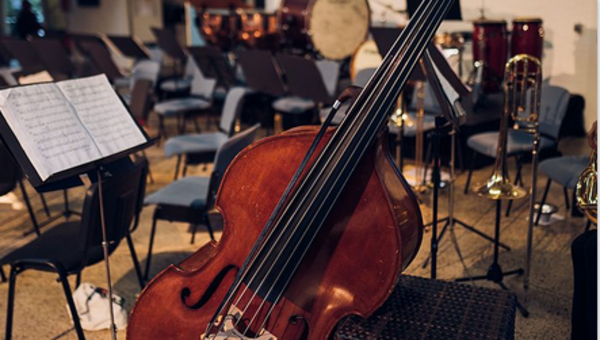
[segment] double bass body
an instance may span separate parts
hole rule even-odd
[[[361,160],[314,242],[281,299],[273,307],[272,313],[260,312],[260,297],[256,298],[240,323],[241,329],[259,309],[258,318],[264,318],[264,328],[276,339],[325,339],[330,336],[340,320],[349,315],[368,316],[382,304],[393,290],[401,272],[414,257],[422,238],[422,221],[417,201],[391,159],[384,138],[380,139]],[[241,267],[311,144],[317,132],[316,128],[302,127],[257,142],[240,153],[233,162],[224,176],[215,205],[223,217],[223,233],[219,243],[211,242],[178,265],[172,265],[155,277],[141,293],[132,312],[127,333],[128,339],[201,339],[210,320],[234,279],[236,272]],[[323,147],[332,133],[331,128],[321,142],[319,148]],[[236,307],[241,310],[245,307],[246,297]]]

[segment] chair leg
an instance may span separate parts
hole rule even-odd
[[[77,273],[76,276],[75,288],[77,289],[80,285],[81,283],[82,271],[81,271]]]
[[[196,132],[196,133],[200,133],[201,131],[198,120],[198,117],[195,117],[191,119],[193,119],[193,120]]]
[[[161,115],[158,116],[159,120],[159,136],[161,139],[163,138],[167,139],[167,135],[164,122],[164,117]]]
[[[8,296],[7,307],[7,312],[5,334],[5,339],[10,340],[12,336],[13,317],[14,309],[15,289],[16,281],[16,277],[19,271],[16,267],[12,266],[11,267],[9,282]]]
[[[567,187],[563,187],[563,191],[565,199],[565,203],[567,211],[570,209],[570,204],[569,193]]]
[[[470,185],[471,180],[477,154],[478,153],[474,150],[472,155],[470,167],[469,167],[467,180],[465,184],[464,193],[465,195],[469,193],[468,192]]]
[[[192,227],[192,233],[191,240],[191,244],[194,244],[195,242],[195,238],[197,230],[198,224],[195,223],[191,225]]]
[[[6,276],[2,267],[0,265],[0,279],[2,283],[7,282],[7,280]]]
[[[545,190],[544,191],[541,202],[540,203],[540,209],[546,202],[547,196],[549,192],[551,186],[552,180],[550,179],[548,179]],[[535,223],[536,227],[538,225],[541,217],[541,214],[538,212]]]
[[[185,177],[187,175],[187,171],[188,167],[187,159],[183,162],[182,177]]]
[[[175,169],[174,180],[177,180],[179,171],[180,169],[181,160],[182,156],[178,154]]]
[[[130,252],[134,266],[134,267],[140,288],[143,289],[145,285],[145,283],[142,274],[139,262],[135,249],[131,236],[132,235],[128,233],[126,237],[127,242]]]
[[[49,206],[48,208],[47,202],[43,193],[40,193],[40,197],[43,207],[45,213],[47,217],[50,217],[51,214],[50,213]]]
[[[19,186],[24,200],[30,216],[34,229],[35,232],[38,236],[41,235],[40,229],[32,207],[29,198],[27,194],[22,180],[19,180]]]
[[[150,239],[149,244],[148,252],[146,260],[146,266],[144,276],[144,281],[148,281],[149,274],[151,261],[153,244],[155,235],[159,208],[157,208],[154,213],[152,224]]]
[[[85,338],[80,322],[79,317],[72,296],[72,292],[67,278],[67,274],[60,270],[59,271],[59,279],[61,283],[67,302],[73,321],[75,330],[77,335],[78,339],[82,340],[86,339]]]

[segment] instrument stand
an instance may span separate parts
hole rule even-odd
[[[494,248],[493,262],[488,269],[487,273],[484,275],[460,278],[455,280],[457,282],[475,281],[482,280],[487,280],[495,283],[501,287],[504,291],[509,291],[508,287],[503,283],[503,278],[507,276],[518,275],[522,275],[525,271],[521,268],[508,271],[503,271],[499,263],[500,233],[500,229],[502,214],[502,200],[496,200],[496,216],[495,225]],[[529,311],[517,300],[516,304],[519,311],[523,317],[529,317]]]
[[[448,198],[448,216],[438,220],[437,223],[445,222],[436,241],[439,245],[447,230],[454,235],[454,227],[457,225],[481,237],[490,242],[494,242],[495,239],[472,226],[454,216],[455,182],[455,146],[457,131],[454,129],[448,133],[451,135],[451,147],[450,170],[450,174]],[[431,252],[430,256],[426,258],[422,265],[422,268],[426,268],[432,258],[435,255]],[[509,251],[511,250],[509,246],[499,243],[499,246]],[[436,183],[434,179],[434,188],[439,187],[441,181]],[[455,244],[457,253],[460,257],[460,249],[458,248],[458,244]],[[434,196],[434,205],[438,205],[437,200]],[[433,225],[433,222],[425,225],[425,227]]]

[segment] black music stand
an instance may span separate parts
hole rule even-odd
[[[309,59],[292,55],[278,54],[276,58],[283,71],[291,95],[296,96],[314,101],[319,106],[323,106],[332,103],[334,99],[330,96],[324,83],[320,72],[316,65],[314,60]]]
[[[217,80],[217,86],[221,86],[229,90],[236,82],[235,72],[224,55],[218,48],[211,46],[203,46],[201,47],[189,47],[188,50],[190,55],[205,77],[212,78]]]
[[[139,41],[133,37],[127,36],[114,36],[112,35],[107,37],[122,54],[126,56],[135,60],[139,60],[150,59],[150,55],[147,51]]]
[[[40,176],[3,114],[0,114],[0,137],[6,146],[11,155],[31,184],[38,192],[61,189],[63,185],[71,185],[74,183],[81,183],[81,176],[85,175],[92,181],[96,181],[101,188],[103,180],[112,176],[111,172],[118,172],[124,161],[129,161],[129,155],[143,150],[155,144],[158,139],[150,140],[144,129],[139,125],[133,115],[131,118],[145,139],[145,142],[136,146],[108,156],[98,160],[93,161],[53,174],[43,181]],[[112,282],[110,273],[109,248],[107,240],[106,227],[103,216],[101,216],[101,223],[103,238],[103,243],[104,259],[106,270],[108,290],[108,295],[112,298]],[[116,339],[116,327],[114,321],[114,316],[113,305],[109,304],[111,323],[111,333],[113,339]],[[103,201],[99,199],[100,211],[104,212]],[[126,104],[122,102],[130,116],[131,114]],[[26,86],[36,86],[34,85],[23,85]]]
[[[281,97],[287,93],[286,87],[281,77],[281,72],[276,65],[271,52],[262,50],[254,50],[250,51],[240,51],[238,62],[242,69],[246,82],[252,90],[274,97]]]
[[[255,116],[268,131],[274,128],[274,112],[272,107],[272,103],[275,99],[285,95],[287,92],[287,88],[281,77],[281,72],[276,64],[273,56],[270,51],[260,50],[246,50],[239,52],[238,61],[247,84],[252,90],[257,92],[258,96],[253,97],[258,99],[258,103],[254,107],[262,107],[265,109],[255,111]],[[251,100],[247,98],[246,102]]]
[[[436,246],[441,241],[448,230],[454,234],[454,227],[459,226],[481,237],[490,242],[496,242],[495,238],[488,235],[454,216],[454,178],[451,179],[449,198],[448,216],[438,220],[436,214],[436,223],[444,223],[436,242]],[[428,51],[426,63],[431,62],[432,64],[431,71],[434,65],[451,87],[459,93],[462,98],[469,94],[469,90],[456,75],[444,57],[436,47],[431,45]],[[458,130],[452,132],[452,142],[451,151],[452,155],[451,160],[451,177],[454,177],[454,170],[455,164],[454,155],[456,134],[458,134]],[[434,253],[432,249],[431,257],[429,257],[423,262],[422,267],[425,268],[429,263],[430,259],[433,259]],[[500,247],[510,251],[509,247],[499,242]],[[438,96],[438,93],[434,92],[436,95],[436,99],[440,104],[441,100]],[[434,205],[437,205],[437,198],[434,197]],[[455,250],[460,253],[458,245]],[[459,125],[465,124],[463,120]],[[427,225],[428,226],[433,225],[433,222]],[[434,142],[434,148],[437,146]],[[438,163],[435,161],[434,166]],[[435,232],[432,236],[437,235]]]

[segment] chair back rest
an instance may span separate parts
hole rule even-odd
[[[42,39],[33,39],[31,42],[32,47],[36,50],[45,67],[51,74],[54,78],[67,77],[71,77],[75,72],[75,67],[71,61],[66,49],[59,39],[44,38]]]
[[[88,252],[92,247],[96,247],[102,244],[101,211],[99,205],[102,196],[104,219],[106,227],[107,239],[110,245],[111,251],[115,249],[119,243],[127,234],[139,207],[140,184],[143,174],[147,172],[148,163],[143,158],[133,163],[124,164],[112,173],[112,177],[102,180],[102,193],[100,197],[100,186],[96,182],[87,190],[84,201],[81,220],[81,231],[79,243],[79,249],[83,254],[84,258],[83,265],[87,265]]]
[[[83,51],[90,59],[96,68],[107,76],[112,83],[117,79],[123,77],[123,75],[113,60],[111,55],[107,48],[99,42],[91,41],[81,41],[80,46],[82,47]]]
[[[190,92],[193,96],[201,97],[208,101],[211,101],[213,96],[214,90],[216,86],[216,80],[203,77],[199,69],[194,69],[194,75],[192,81]]]
[[[195,72],[198,70],[203,76],[207,76],[203,74],[202,73],[200,69],[196,64],[195,60],[190,56],[186,57],[186,62],[183,77],[186,79],[191,79],[195,76]]]
[[[324,84],[330,97],[336,96],[339,75],[340,73],[340,66],[339,62],[331,60],[322,59],[315,61],[315,65],[316,65],[321,75]]]
[[[213,170],[209,186],[207,201],[207,207],[212,207],[219,187],[224,174],[227,168],[235,157],[245,148],[255,140],[257,132],[261,124],[257,124],[239,133],[232,137],[226,142],[220,146],[216,153]]]
[[[129,109],[132,115],[141,125],[145,125],[151,108],[151,97],[152,81],[145,79],[141,79],[136,82],[133,87],[130,100]]]
[[[157,83],[160,72],[160,63],[150,60],[141,60],[135,64],[132,70],[132,86],[134,86],[136,82],[142,79],[151,81],[153,87]]]
[[[542,87],[539,122],[539,130],[542,135],[552,138],[556,141],[558,141],[562,123],[566,115],[570,96],[569,92],[565,89],[561,87],[549,85],[543,85]]]
[[[4,196],[15,189],[17,182],[21,178],[21,173],[19,168],[12,158],[7,148],[0,141],[0,196]]]
[[[220,123],[220,128],[222,131],[230,136],[233,134],[233,127],[237,118],[239,117],[242,110],[245,96],[247,90],[242,87],[233,87],[227,94],[223,108]]]

